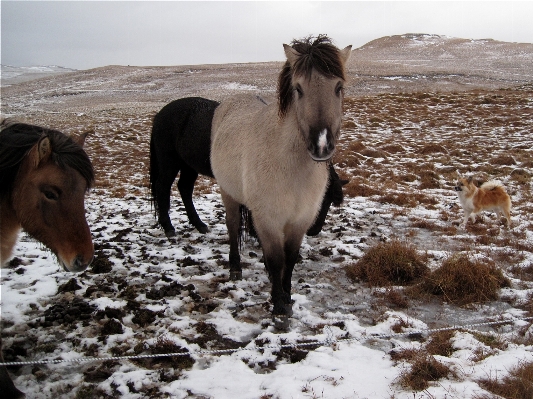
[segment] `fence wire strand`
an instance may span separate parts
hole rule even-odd
[[[49,365],[50,364],[73,363],[86,363],[100,361],[138,360],[142,359],[166,357],[213,355],[223,355],[243,351],[254,351],[268,349],[278,350],[290,348],[294,348],[314,346],[318,347],[323,346],[329,346],[340,343],[361,342],[373,339],[389,339],[394,337],[424,335],[425,334],[429,335],[435,333],[444,331],[465,330],[474,330],[479,327],[507,324],[522,321],[533,321],[533,317],[525,317],[494,321],[489,321],[463,325],[455,325],[447,327],[428,329],[421,329],[395,333],[371,334],[364,332],[358,337],[335,338],[329,325],[325,326],[326,339],[321,340],[281,344],[257,346],[257,345],[228,349],[201,350],[158,354],[131,355],[106,357],[86,357],[70,359],[58,359],[30,361],[8,362],[0,363],[0,366]]]

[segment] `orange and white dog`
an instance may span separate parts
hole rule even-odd
[[[474,220],[476,214],[484,210],[491,210],[501,214],[507,219],[507,227],[511,226],[510,214],[511,204],[510,197],[501,183],[496,181],[489,181],[484,183],[478,188],[474,183],[471,177],[467,179],[461,177],[454,189],[457,193],[465,214],[464,220],[461,226],[464,228],[470,216]]]

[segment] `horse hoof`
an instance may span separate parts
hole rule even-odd
[[[205,234],[209,232],[209,229],[207,225],[203,224],[201,225],[199,225],[195,226],[198,231],[202,234]]]
[[[285,331],[289,330],[290,324],[289,316],[285,315],[272,314],[272,319],[274,326],[277,330],[281,330]]]
[[[292,317],[293,313],[292,306],[292,302],[288,304],[285,304],[284,306],[284,310],[287,317]]]
[[[230,271],[230,280],[235,281],[242,280],[242,271]]]
[[[172,230],[165,230],[165,234],[167,238],[172,238],[176,236],[176,233],[174,229],[170,229]]]

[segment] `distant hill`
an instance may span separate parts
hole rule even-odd
[[[349,64],[349,69],[358,75],[387,77],[390,79],[417,78],[453,80],[459,82],[464,78],[464,84],[468,84],[473,79],[479,79],[478,83],[485,81],[500,85],[529,82],[533,81],[533,43],[515,43],[503,42],[490,39],[472,40],[432,34],[409,33],[402,35],[387,36],[372,41],[353,51]]]
[[[12,84],[19,83],[43,77],[76,71],[77,70],[58,66],[21,66],[1,65],[1,74],[2,86],[5,84]]]
[[[129,66],[107,66],[86,70],[75,70],[59,67],[14,67],[2,65],[2,98],[1,111],[3,115],[15,115],[46,111],[55,112],[68,111],[82,113],[95,108],[118,107],[141,107],[153,112],[174,99],[189,96],[201,96],[218,100],[239,92],[255,92],[270,96],[275,96],[277,78],[283,62],[266,62],[210,65],[153,66],[149,67]],[[533,83],[533,44],[501,42],[489,39],[483,40],[469,40],[429,34],[403,34],[376,39],[353,51],[347,69],[346,95],[355,97],[383,93],[408,92],[440,92],[479,89],[493,90]]]

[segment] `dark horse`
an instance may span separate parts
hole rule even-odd
[[[10,257],[21,228],[49,248],[54,253],[65,270],[78,272],[86,269],[93,259],[94,251],[91,235],[85,216],[84,197],[94,180],[93,166],[82,147],[86,135],[73,139],[58,131],[21,123],[14,123],[3,121],[0,126],[0,261],[3,266]],[[0,390],[2,398],[19,398],[24,396],[14,385],[3,365],[0,369]],[[0,362],[4,361],[0,351]]]
[[[214,113],[219,103],[208,99],[197,97],[190,97],[176,100],[163,107],[154,118],[150,146],[150,179],[152,196],[159,223],[164,230],[167,237],[175,236],[175,230],[169,217],[171,187],[178,173],[181,172],[178,182],[178,187],[189,221],[199,232],[204,233],[208,232],[208,227],[201,220],[197,213],[192,200],[192,196],[195,182],[199,174],[213,177],[210,160],[211,126]],[[311,236],[317,235],[321,231],[331,203],[338,207],[343,201],[342,185],[346,184],[348,180],[340,180],[331,163],[329,169],[329,182],[320,211],[314,223],[306,233]]]

